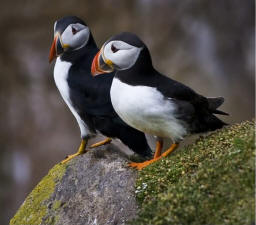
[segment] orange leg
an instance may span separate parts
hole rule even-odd
[[[63,164],[69,161],[79,155],[83,154],[87,152],[86,148],[87,142],[87,140],[82,139],[82,141],[78,150],[77,153],[76,153],[72,155],[69,155],[66,157],[67,158],[63,160],[62,159],[61,164]]]
[[[162,148],[163,148],[163,142],[164,141],[161,140],[157,141],[156,146],[156,147],[154,155],[154,159],[160,157]]]
[[[155,154],[153,159],[140,163],[134,163],[134,162],[127,164],[131,167],[133,167],[139,170],[140,170],[157,161],[163,157],[165,157],[171,153],[172,151],[178,147],[178,144],[173,144],[165,151],[167,152],[165,152],[161,155],[160,156],[161,150],[158,149],[160,145],[161,149],[162,147],[162,143],[157,143]]]
[[[143,168],[156,161],[160,158],[161,154],[161,151],[163,146],[163,142],[164,141],[161,140],[157,141],[156,146],[156,147],[153,159],[140,163],[132,162],[128,164],[131,167],[133,167],[140,170]]]
[[[89,148],[95,148],[100,146],[103,145],[110,143],[112,140],[111,138],[107,138],[104,140],[91,145]]]
[[[166,157],[168,155],[177,148],[179,144],[175,144],[175,143],[171,145],[170,148],[165,151],[161,156],[162,157]]]

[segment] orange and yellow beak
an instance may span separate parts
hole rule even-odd
[[[95,56],[92,63],[91,68],[91,72],[93,76],[100,75],[98,74],[110,73],[114,71],[114,65],[112,61],[105,58],[103,54],[103,47]]]
[[[67,45],[63,45],[61,39],[60,35],[58,32],[55,36],[53,41],[51,47],[49,55],[49,63],[50,63],[58,56],[64,52],[64,50],[69,46]]]

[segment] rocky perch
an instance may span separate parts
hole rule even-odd
[[[94,225],[102,224],[106,225],[111,224],[119,225],[135,216],[137,209],[135,194],[135,190],[136,172],[126,167],[128,159],[112,145],[108,145],[108,147],[102,147],[92,150],[85,154],[78,157],[65,165],[56,164],[29,195],[24,202],[16,214],[11,220],[10,225],[68,225],[73,224],[77,225],[96,224]]]
[[[11,225],[103,225],[117,225],[121,224],[144,225],[154,224],[163,225],[187,224],[191,225],[220,224],[254,224],[255,212],[254,190],[255,178],[255,121],[247,121],[242,123],[229,126],[214,132],[207,136],[198,138],[195,143],[179,149],[166,158],[149,166],[138,173],[134,170],[127,168],[127,157],[120,152],[112,145],[98,148],[78,157],[65,165],[56,164],[29,195],[10,222]]]

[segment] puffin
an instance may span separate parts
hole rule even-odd
[[[65,163],[77,156],[87,152],[87,144],[89,139],[99,133],[107,137],[106,139],[90,146],[91,149],[111,142],[112,138],[117,138],[133,151],[144,157],[152,157],[152,152],[149,146],[144,133],[126,124],[118,115],[113,108],[110,97],[110,90],[114,74],[110,72],[109,76],[98,76],[95,80],[91,74],[91,64],[94,56],[99,50],[96,44],[89,28],[83,20],[75,16],[67,16],[56,21],[54,25],[54,39],[50,49],[49,60],[50,64],[56,57],[56,62],[54,68],[54,77],[55,83],[63,99],[75,118],[79,126],[81,134],[81,143],[78,150],[75,154],[67,156],[61,163]]]
[[[101,49],[94,57],[91,68],[92,74],[95,78],[101,74],[111,74],[111,72],[116,71],[110,91],[112,104],[117,114],[129,125],[141,131],[156,136],[156,148],[153,158],[141,163],[131,162],[130,166],[140,170],[163,157],[165,157],[175,150],[179,144],[187,135],[217,130],[227,124],[215,116],[214,114],[229,115],[225,112],[218,110],[218,107],[222,105],[224,101],[224,97],[217,97],[207,98],[197,93],[189,87],[162,74],[154,68],[149,50],[142,40],[133,33],[123,32],[112,37],[104,43]],[[163,138],[170,138],[172,142],[171,146],[162,154],[163,142]]]

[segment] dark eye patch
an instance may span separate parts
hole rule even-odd
[[[72,32],[74,36],[78,31],[79,30],[76,30],[73,26],[72,28]]]
[[[120,50],[121,49],[116,48],[112,43],[111,48],[112,52],[114,53]]]

